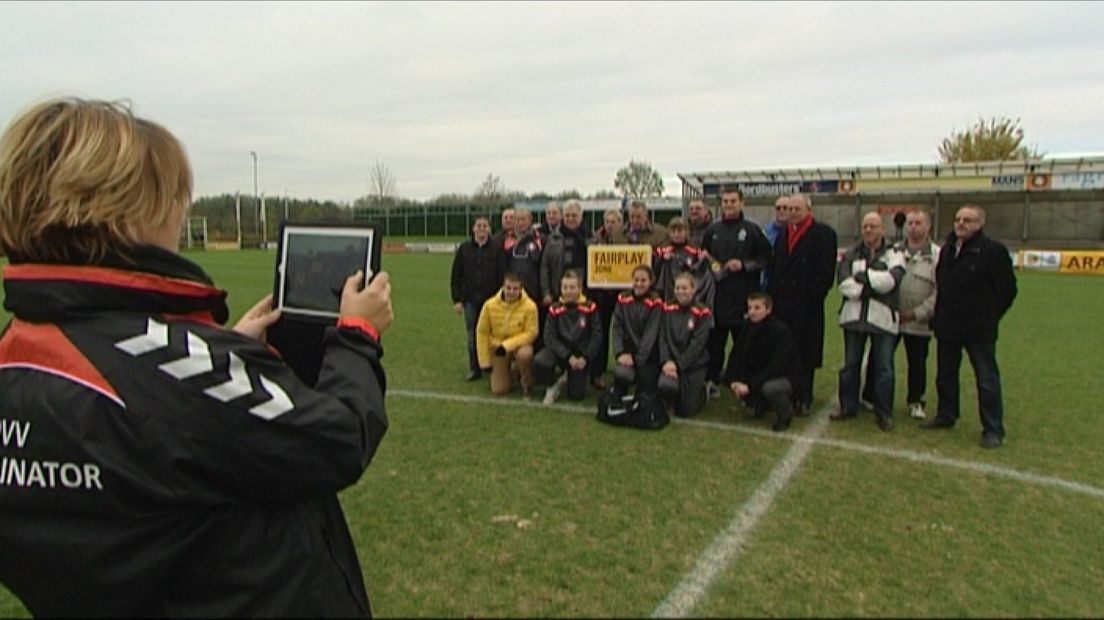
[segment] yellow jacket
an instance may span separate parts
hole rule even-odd
[[[481,368],[491,368],[494,349],[501,345],[509,352],[515,352],[518,348],[534,343],[539,334],[537,305],[522,289],[520,299],[512,303],[503,300],[503,291],[501,290],[485,302],[479,317],[476,332],[478,361]]]

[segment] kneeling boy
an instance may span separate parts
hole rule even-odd
[[[792,334],[789,329],[781,320],[771,316],[773,301],[767,293],[750,293],[747,299],[747,319],[737,338],[728,360],[724,381],[738,398],[754,409],[756,418],[769,406],[776,412],[776,421],[771,428],[776,431],[785,431],[790,425],[794,412],[795,387],[801,375],[801,367]]]

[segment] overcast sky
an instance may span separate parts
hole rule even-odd
[[[0,3],[0,125],[33,102],[59,95],[131,100],[138,114],[164,124],[184,142],[195,171],[195,194],[252,193],[254,150],[259,154],[259,186],[266,194],[350,201],[368,192],[370,168],[378,159],[394,173],[399,195],[423,200],[444,193],[472,193],[490,172],[508,188],[529,192],[577,189],[584,194],[611,188],[615,171],[633,158],[648,161],[661,172],[669,195],[680,194],[676,173],[826,165],[936,161],[939,140],[984,116],[1020,117],[1029,143],[1052,155],[1104,151],[1104,3],[640,3],[130,3]]]

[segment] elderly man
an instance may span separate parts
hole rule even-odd
[[[545,220],[541,225],[541,234],[546,238],[552,234],[560,234],[563,221],[563,210],[558,202],[549,202],[545,210]]]
[[[501,212],[500,219],[501,225],[501,229],[492,236],[492,242],[501,248],[505,247],[508,239],[513,240],[515,237],[514,227],[515,217],[515,210],[512,208],[507,208]]]
[[[720,396],[721,371],[726,357],[725,353],[730,333],[734,341],[744,322],[748,294],[759,291],[761,273],[771,260],[771,247],[760,227],[743,216],[743,193],[738,189],[725,189],[722,193],[721,220],[713,223],[705,232],[701,248],[710,256],[715,283],[713,303],[714,324],[708,340],[709,361],[706,376],[706,392],[711,399]]]
[[[844,299],[838,320],[844,331],[844,365],[839,374],[839,411],[830,417],[834,422],[856,416],[859,406],[860,378],[866,340],[870,341],[870,370],[874,411],[879,428],[884,431],[893,430],[892,413],[894,382],[893,354],[899,329],[898,302],[898,287],[905,274],[904,256],[886,242],[884,225],[880,214],[871,211],[862,218],[860,243],[846,252],[838,267],[839,290]]]
[[[956,213],[953,232],[947,238],[936,267],[937,295],[932,325],[937,342],[937,415],[921,427],[928,429],[953,428],[959,417],[959,370],[964,348],[975,373],[982,428],[981,446],[988,448],[1001,447],[1004,438],[1002,390],[996,355],[999,322],[1011,306],[1017,294],[1017,284],[1008,250],[1004,245],[984,234],[986,212],[977,205],[964,205]]]
[[[560,282],[565,270],[573,270],[581,276],[584,287],[587,264],[588,232],[582,225],[582,210],[580,201],[572,200],[565,205],[562,224],[557,224],[544,238],[544,249],[541,259],[540,277],[542,296],[542,303],[546,306],[550,306],[560,298]],[[552,223],[551,211],[549,211],[548,223]]]
[[[837,235],[832,228],[813,219],[811,200],[805,194],[795,194],[784,198],[783,204],[787,207],[788,219],[786,227],[775,241],[770,281],[767,290],[774,299],[774,315],[781,319],[793,332],[803,369],[801,385],[797,389],[797,415],[805,414],[813,401],[813,388],[816,369],[823,364],[824,318],[824,302],[834,283],[837,246]]]
[[[692,199],[689,204],[689,219],[688,232],[690,245],[700,248],[705,231],[713,221],[713,217],[711,212],[706,206],[704,200],[700,199]]]
[[[764,227],[764,233],[772,247],[780,234],[784,230],[789,219],[789,210],[786,197],[780,197],[775,201],[774,208],[774,215],[770,222]],[[766,291],[769,284],[770,274],[770,265],[763,270],[761,278],[761,288]]]
[[[539,303],[542,298],[540,283],[540,265],[543,248],[543,240],[539,230],[532,227],[532,213],[526,208],[517,208],[514,215],[514,237],[505,239],[504,248],[502,273],[516,273],[520,277],[527,295],[533,300]]]
[[[646,204],[640,201],[633,201],[630,205],[628,226],[613,232],[611,242],[617,244],[648,244],[654,249],[667,242],[668,237],[666,230],[662,225],[653,223],[650,218]]]

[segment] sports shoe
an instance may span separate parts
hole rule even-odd
[[[466,375],[465,380],[470,382],[476,380],[481,379],[482,375],[481,371],[477,370],[472,370]]]
[[[1003,442],[999,436],[992,434],[983,434],[981,441],[981,446],[988,449],[997,448],[1001,446]]]
[[[559,397],[561,389],[566,383],[567,377],[565,372],[560,378],[547,389],[543,401],[544,406],[554,404],[557,398]]]
[[[707,381],[706,386],[706,394],[708,399],[715,399],[719,398],[721,394],[720,389],[716,384],[711,381]]]
[[[926,415],[922,403],[917,402],[909,405],[910,416],[915,419],[925,419]]]
[[[892,431],[893,427],[893,421],[891,417],[887,416],[877,416],[877,427],[884,432],[888,432]]]

